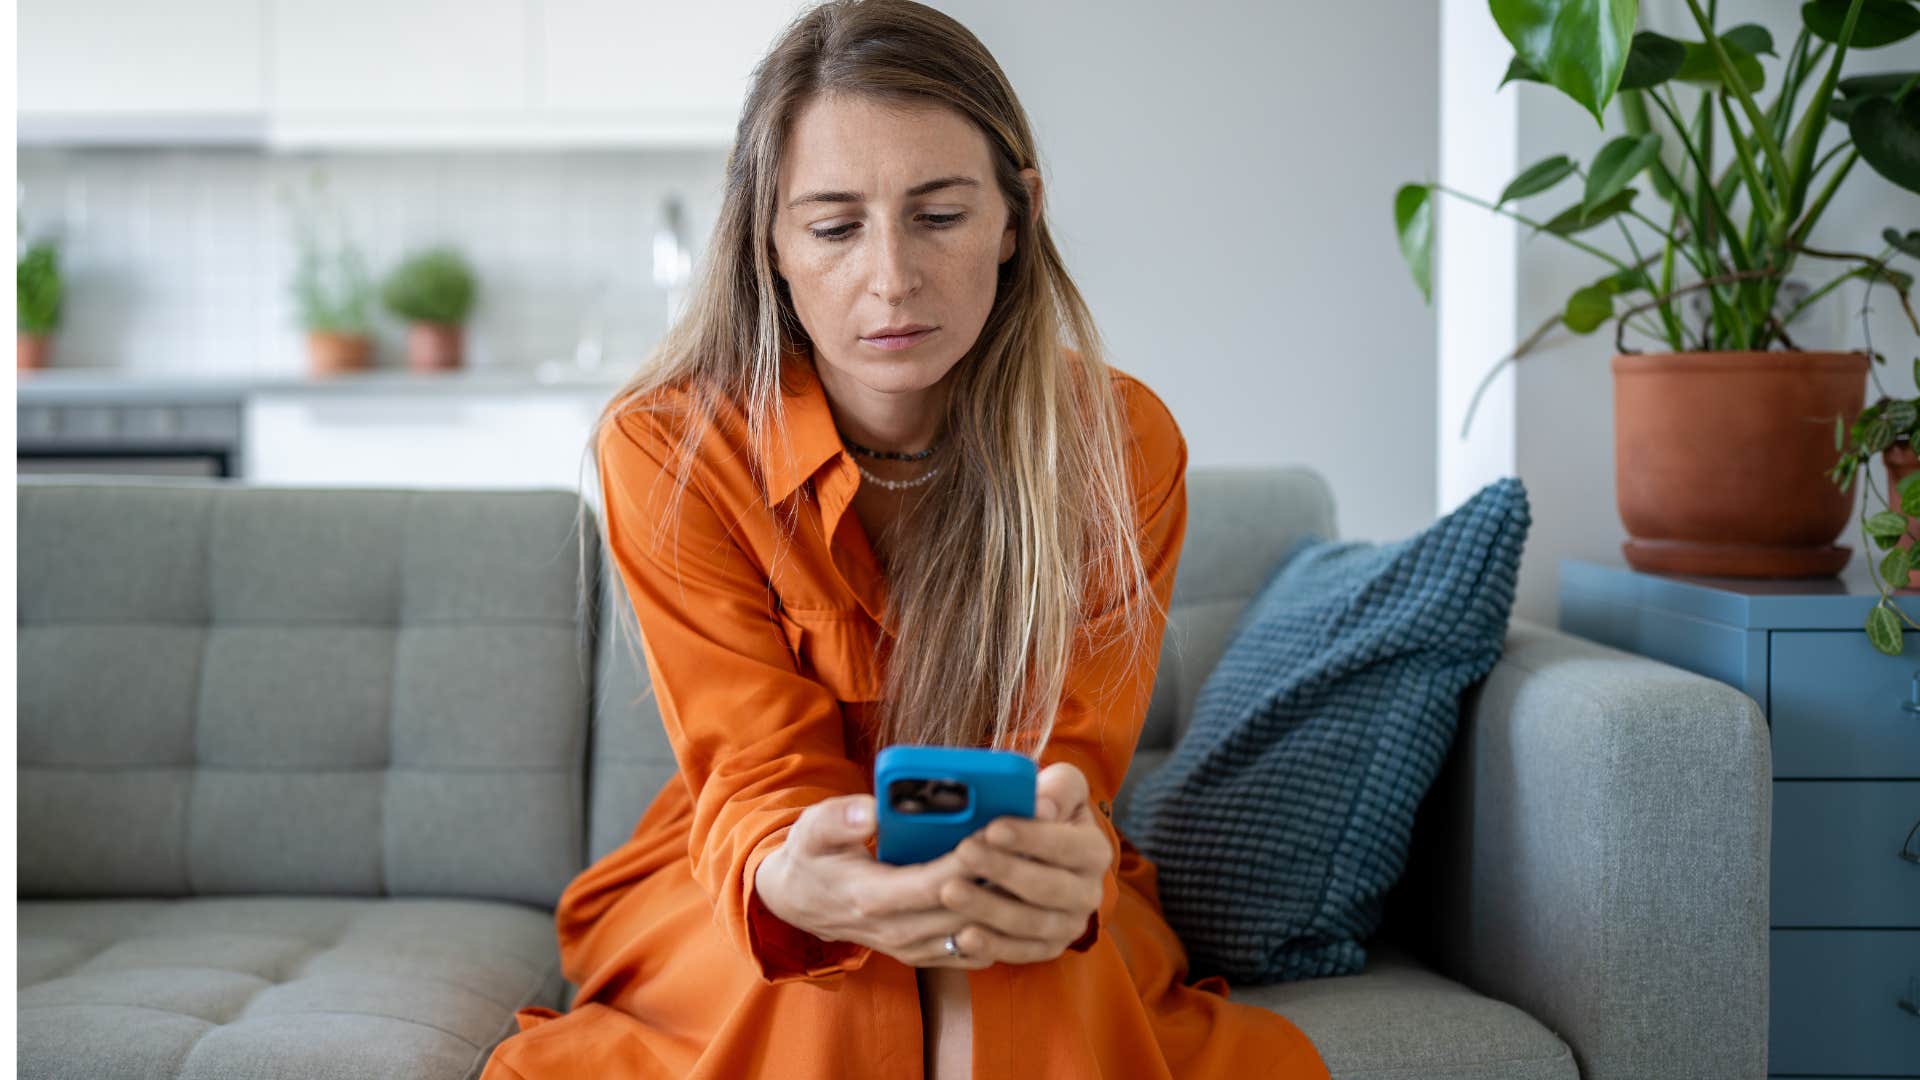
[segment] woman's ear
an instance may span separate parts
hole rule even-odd
[[[1042,195],[1042,182],[1039,172],[1031,167],[1020,171],[1019,176],[1028,189],[1030,210],[1029,215],[1030,222],[1037,225],[1040,218]],[[1013,254],[1016,248],[1018,230],[1014,223],[1010,220],[1004,234],[999,254],[999,261],[1004,264]]]

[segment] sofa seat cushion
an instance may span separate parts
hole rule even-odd
[[[233,1080],[244,1077],[464,1079],[476,1075],[493,1045],[517,1028],[513,1011],[526,1004],[557,1005],[562,985],[552,915],[541,909],[494,901],[260,896],[143,900],[22,901],[18,905],[18,1068],[22,1078]]]
[[[1246,987],[1230,986],[1230,1000],[1263,1006],[1285,1015],[1308,1036],[1325,1061],[1334,1080],[1580,1080],[1571,1048],[1543,1024],[1519,1008],[1481,994],[1426,967],[1401,946],[1383,937],[1366,943],[1367,963],[1358,974]]]

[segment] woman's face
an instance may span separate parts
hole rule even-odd
[[[777,271],[786,281],[800,321],[813,341],[816,363],[877,393],[911,393],[937,384],[975,343],[996,296],[998,266],[1014,254],[1016,233],[996,182],[987,139],[960,113],[942,106],[895,106],[857,97],[822,95],[807,104],[793,123],[780,171],[773,235]],[[935,328],[905,347],[887,348],[873,337],[883,330],[906,325]],[[1023,173],[1038,209],[1039,173],[1029,168]]]

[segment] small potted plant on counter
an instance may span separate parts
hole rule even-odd
[[[60,323],[62,300],[62,283],[57,246],[51,241],[42,240],[30,245],[17,261],[17,370],[33,370],[48,367],[53,333]]]
[[[311,176],[309,199],[302,201],[283,191],[292,215],[297,249],[297,263],[291,284],[300,322],[306,334],[308,360],[313,375],[326,377],[371,367],[372,345],[371,309],[375,290],[362,255],[348,233],[343,220],[334,214],[335,233],[331,242],[324,234],[327,205],[324,174],[317,170]]]
[[[456,250],[443,247],[416,253],[393,269],[383,283],[381,297],[388,311],[409,322],[408,357],[410,369],[425,372],[459,369],[463,362],[463,325],[475,302],[476,280],[470,266]]]
[[[306,332],[310,367],[315,375],[328,376],[371,368],[372,342],[370,315],[373,289],[358,251],[349,246],[331,255],[315,251],[304,252],[293,282],[302,324]]]
[[[1796,343],[1788,334],[1793,318],[1843,280],[1860,279],[1892,286],[1911,321],[1908,275],[1888,268],[1886,257],[1817,247],[1809,235],[1858,163],[1902,188],[1920,193],[1920,73],[1842,76],[1843,62],[1856,51],[1890,45],[1920,31],[1920,9],[1907,0],[1812,0],[1799,8],[1800,24],[1782,59],[1769,30],[1753,23],[1717,29],[1718,0],[1684,0],[1680,10],[1699,37],[1687,41],[1635,29],[1636,0],[1489,0],[1493,17],[1516,52],[1504,79],[1546,83],[1570,96],[1604,125],[1603,110],[1615,102],[1622,130],[1585,165],[1559,154],[1528,166],[1491,202],[1432,183],[1404,185],[1395,195],[1395,217],[1401,248],[1422,291],[1430,291],[1433,192],[1442,192],[1501,214],[1594,256],[1606,272],[1569,296],[1564,308],[1491,370],[1481,389],[1506,362],[1522,356],[1556,324],[1582,335],[1614,322],[1615,471],[1626,562],[1642,571],[1766,578],[1832,575],[1844,569],[1853,551],[1833,543],[1847,525],[1854,499],[1821,476],[1833,460],[1826,433],[1864,402],[1871,352],[1834,350],[1827,342]],[[1582,188],[1569,205],[1554,214],[1522,214],[1511,205],[1571,180]],[[1833,262],[1837,278],[1798,297],[1786,275],[1807,259]],[[1629,255],[1615,255],[1580,237],[1600,227],[1619,230]],[[1658,344],[1648,353],[1626,346],[1629,328]]]

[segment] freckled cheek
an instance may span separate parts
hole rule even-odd
[[[844,260],[818,257],[811,257],[789,263],[786,275],[790,291],[801,306],[816,305],[824,302],[844,289],[851,276]]]
[[[930,286],[937,286],[941,295],[953,300],[984,293],[990,297],[996,289],[998,268],[996,245],[984,240],[953,247],[928,260],[925,266],[925,275]]]
[[[859,300],[871,281],[871,268],[857,250],[836,250],[785,258],[789,285],[797,305],[804,309],[842,309]],[[944,250],[925,252],[918,266],[923,298],[941,297],[949,300],[991,298],[997,289],[998,246],[989,238],[976,243],[956,244]]]

